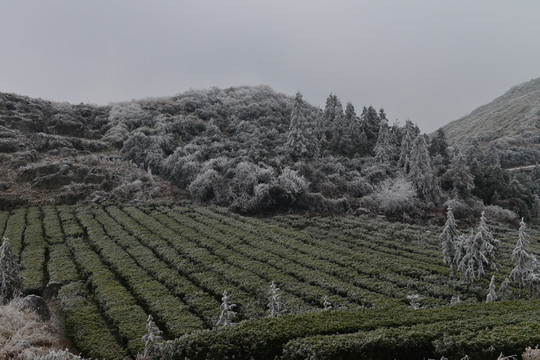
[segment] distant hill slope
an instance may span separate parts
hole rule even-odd
[[[443,127],[449,143],[454,143],[465,142],[474,138],[483,141],[489,141],[508,136],[516,135],[528,130],[540,128],[540,77],[513,87],[503,95],[497,98],[491,102],[478,108],[466,116],[452,122]]]

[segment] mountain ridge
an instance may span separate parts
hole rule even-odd
[[[479,141],[491,141],[508,136],[518,135],[523,132],[540,127],[540,78],[536,78],[512,87],[502,95],[496,98],[490,102],[479,107],[474,110],[469,114],[451,122],[442,127],[450,144],[467,142],[475,139]]]

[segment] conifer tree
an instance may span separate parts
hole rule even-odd
[[[374,149],[375,157],[375,161],[380,164],[390,164],[392,157],[393,157],[394,147],[392,143],[391,136],[389,128],[388,123],[384,118],[380,123],[377,142]]]
[[[347,154],[351,149],[351,130],[348,122],[343,111],[341,103],[338,98],[336,102],[335,116],[333,124],[333,131],[331,145],[332,149],[336,152],[342,154]],[[354,109],[349,102],[350,107],[349,112],[353,112],[348,115],[353,117]]]
[[[361,117],[364,128],[365,133],[368,141],[372,144],[375,142],[378,136],[378,132],[380,125],[380,120],[376,110],[371,106],[367,107],[369,108],[364,107],[362,113]]]
[[[446,139],[445,133],[442,129],[438,129],[437,132],[430,142],[429,149],[430,155],[433,157],[440,155],[444,159],[444,163],[449,161],[449,156],[448,145]]]
[[[349,140],[351,144],[351,148],[356,148],[365,146],[366,140],[366,136],[362,128],[362,124],[360,119],[357,115],[354,107],[349,101],[346,106],[345,113],[345,126],[349,135]]]
[[[219,326],[226,326],[233,325],[233,320],[237,313],[232,310],[236,307],[236,304],[229,303],[229,297],[226,290],[223,292],[222,303],[220,307],[221,311],[219,318],[216,325]]]
[[[318,144],[312,130],[308,126],[306,107],[300,92],[299,91],[296,95],[295,101],[291,117],[291,121],[286,145],[292,150],[294,156],[318,157],[319,153]]]
[[[474,187],[474,177],[471,173],[471,170],[468,165],[464,154],[460,153],[454,157],[449,168],[443,177],[446,181],[451,182],[452,186],[452,194],[455,198],[466,199],[471,196],[471,192]]]
[[[467,237],[463,244],[463,254],[458,265],[458,269],[460,272],[462,280],[474,282],[476,279],[480,279],[485,273],[484,266],[480,252],[481,244],[477,243],[475,240],[474,232],[471,229],[471,235]]]
[[[398,162],[398,167],[403,169],[403,174],[408,174],[410,170],[411,153],[416,136],[415,132],[414,125],[410,120],[407,120],[403,130],[403,137],[401,141],[400,156]]]
[[[488,303],[493,302],[497,300],[497,297],[495,283],[495,275],[493,275],[489,286],[488,293],[486,297],[486,303]]]
[[[481,253],[484,262],[492,268],[490,269],[496,270],[498,266],[495,260],[497,245],[500,241],[494,238],[491,232],[488,227],[485,215],[485,211],[482,212],[479,225],[475,236],[477,242],[481,243],[480,253]]]
[[[277,317],[282,314],[283,310],[283,305],[281,302],[280,288],[276,285],[274,281],[272,281],[269,291],[268,304],[269,317]]]
[[[456,260],[458,250],[457,247],[458,237],[455,220],[452,209],[449,205],[447,211],[447,220],[444,228],[439,238],[441,242],[443,254],[443,263],[450,265],[450,279],[454,278],[454,264]]]
[[[7,238],[3,238],[3,242],[0,248],[0,305],[6,304],[15,297],[22,296],[23,280],[20,274],[20,267],[16,260],[16,256],[12,251],[10,243]]]
[[[519,295],[520,299],[522,297],[523,289],[527,279],[528,274],[533,271],[537,263],[537,259],[534,254],[531,253],[528,248],[529,244],[529,236],[526,231],[526,225],[522,217],[520,224],[518,240],[512,254],[512,259],[516,265],[510,273],[510,278],[515,281],[519,281],[520,288]]]
[[[147,317],[147,324],[146,326],[147,330],[147,334],[142,337],[142,341],[144,342],[145,346],[143,355],[145,359],[151,359],[155,354],[159,348],[161,344],[163,339],[161,330],[157,327],[153,320],[152,314]]]
[[[410,156],[410,167],[408,175],[408,178],[416,189],[418,197],[424,201],[436,204],[440,201],[441,195],[441,191],[438,178],[436,176],[431,166],[431,162],[424,136],[417,136],[412,148]]]

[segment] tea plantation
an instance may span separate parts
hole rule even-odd
[[[146,319],[150,313],[166,339],[160,358],[171,359],[276,358],[295,359],[416,358],[424,356],[459,358],[466,354],[493,360],[503,350],[505,354],[521,352],[525,346],[540,343],[540,305],[537,301],[519,300],[484,304],[490,275],[475,285],[449,279],[449,268],[443,264],[438,236],[442,228],[413,226],[364,217],[309,217],[292,215],[263,218],[244,217],[220,208],[199,207],[186,202],[175,206],[124,206],[112,205],[76,209],[65,206],[21,209],[0,214],[0,229],[20,258],[26,293],[41,294],[51,280],[64,284],[58,295],[56,304],[65,321],[65,334],[85,357],[113,359],[133,358],[145,348],[141,339],[146,333]],[[517,230],[492,226],[493,234],[501,240],[497,260],[503,265],[495,274],[499,285],[512,269],[511,252],[517,239]],[[236,305],[236,325],[216,329],[224,289]],[[285,313],[277,318],[267,318],[268,291],[272,280],[278,285]],[[420,309],[412,309],[406,296],[420,295]],[[533,233],[532,248],[537,254],[540,249]],[[331,310],[323,311],[324,298],[333,306]],[[450,301],[459,295],[462,303],[450,306]]]

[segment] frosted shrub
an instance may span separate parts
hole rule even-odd
[[[514,212],[510,210],[501,208],[500,206],[494,205],[490,205],[485,208],[485,212],[486,216],[490,218],[493,221],[497,223],[512,223],[518,219],[518,215]]]
[[[332,303],[328,300],[328,296],[324,296],[323,301],[323,310],[326,311],[331,310],[333,308]]]
[[[286,167],[276,180],[275,185],[279,186],[282,189],[287,193],[293,195],[299,194],[307,191],[308,184],[304,177],[300,176],[297,171],[292,170]]]
[[[134,129],[138,127],[145,126],[153,126],[152,119],[141,107],[138,103],[132,102],[126,103],[120,103],[113,105],[109,113],[109,121],[114,124],[120,122],[124,122],[130,129]]]
[[[105,134],[102,139],[104,141],[116,147],[121,148],[124,142],[128,139],[129,135],[129,130],[125,124],[121,123],[117,123],[117,124],[110,128]]]
[[[416,192],[411,183],[401,176],[395,179],[390,179],[382,182],[377,191],[372,196],[380,210],[385,213],[394,213],[403,211],[411,207],[416,197]]]
[[[221,196],[224,190],[222,186],[223,182],[223,177],[216,170],[210,169],[203,173],[199,174],[193,182],[189,185],[188,189],[192,197],[196,200],[203,202],[212,201],[212,200],[217,201]]]
[[[418,302],[423,298],[418,294],[414,294],[412,295],[408,295],[407,297],[408,301],[409,299],[410,305],[413,309],[420,309],[421,307],[420,303]]]

